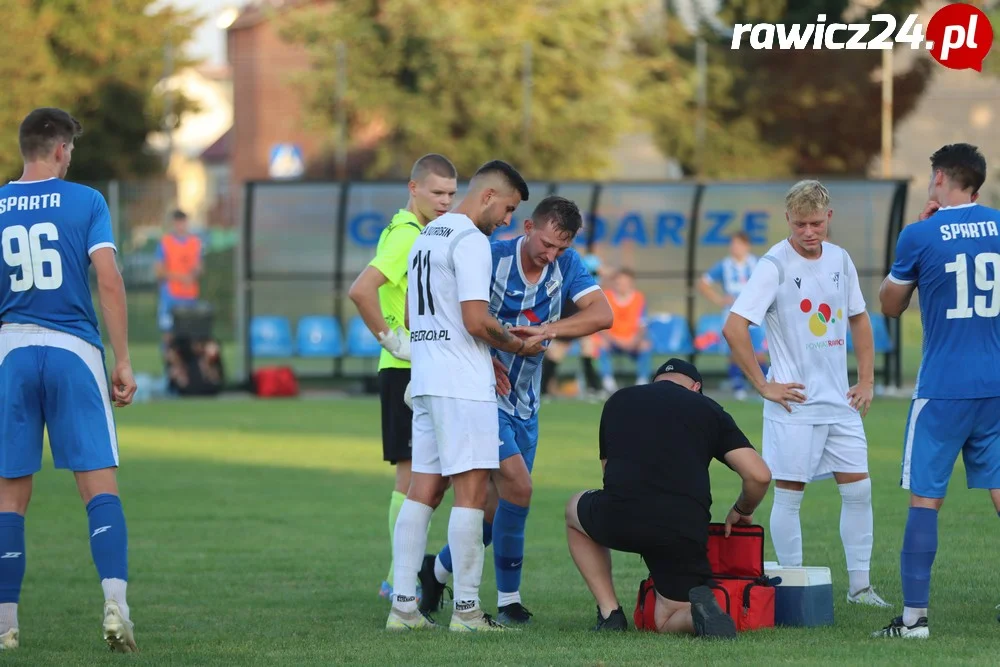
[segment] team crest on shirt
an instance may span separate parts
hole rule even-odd
[[[839,284],[840,272],[838,271],[832,273],[832,279],[835,284],[835,285],[839,290]]]
[[[545,287],[546,293],[549,298],[553,297],[558,291],[560,287],[560,281],[556,277],[546,282]]]

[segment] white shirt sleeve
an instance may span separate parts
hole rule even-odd
[[[459,301],[481,301],[490,302],[490,286],[492,274],[492,254],[488,238],[477,229],[465,235],[457,241],[453,249],[453,256]]]
[[[857,269],[852,259],[848,253],[847,257],[849,286],[848,284],[848,316],[851,317],[863,313],[866,309],[866,304],[861,289]]]
[[[771,260],[764,260],[759,262],[731,308],[730,312],[740,315],[754,324],[759,326],[763,321],[766,313],[776,299],[779,286],[779,272],[777,267]]]

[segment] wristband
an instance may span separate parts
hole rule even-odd
[[[745,512],[740,508],[739,508],[737,503],[734,503],[732,509],[738,514],[745,517],[753,515],[753,512]]]

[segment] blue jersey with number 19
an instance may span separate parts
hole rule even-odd
[[[35,182],[12,182],[0,188],[0,226],[3,262],[0,274],[0,322],[38,325],[52,330],[71,334],[103,350],[89,283],[90,255],[99,248],[114,247],[109,209],[103,196],[89,187],[54,178]]]
[[[923,353],[914,398],[937,399],[967,399],[1000,397],[1000,289],[1000,211],[974,204],[942,208],[927,219],[904,228],[897,241],[896,258],[888,279],[899,284],[917,284],[923,329]]]

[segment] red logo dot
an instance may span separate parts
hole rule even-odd
[[[812,307],[811,301],[808,299],[803,299],[800,304],[800,308],[803,313],[807,313],[811,311]]]
[[[832,314],[830,306],[824,303],[820,303],[818,310],[823,317],[825,322],[829,322]]]

